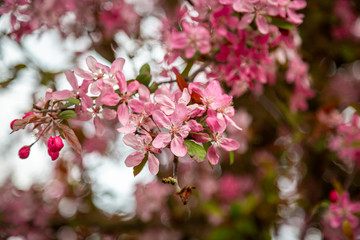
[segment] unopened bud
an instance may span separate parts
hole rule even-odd
[[[59,156],[59,151],[56,151],[54,152],[49,149],[48,150],[48,154],[49,154],[53,161],[57,159]]]
[[[338,192],[336,190],[332,190],[329,194],[329,198],[332,203],[338,202],[337,201],[339,197],[339,195]]]
[[[10,127],[13,131],[14,130],[13,127],[14,123],[19,119],[15,119],[10,123]]]
[[[30,113],[27,113],[22,117],[23,119],[30,115],[31,115],[35,114],[32,112],[28,112]]]
[[[30,146],[26,146],[22,147],[19,151],[19,153],[18,153],[20,158],[23,159],[24,159],[28,158],[30,151]]]
[[[60,136],[55,136],[57,137],[49,137],[47,144],[48,145],[48,149],[52,152],[57,152],[61,150],[62,149],[64,145]]]

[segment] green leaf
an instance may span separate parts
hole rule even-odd
[[[81,155],[82,151],[82,147],[80,142],[73,129],[72,129],[68,126],[64,124],[60,124],[59,127],[61,131],[61,133],[64,137],[68,143],[77,153]],[[71,111],[70,109],[69,111]]]
[[[64,111],[59,114],[59,118],[62,119],[69,119],[76,118],[77,116],[76,112],[73,110],[66,110]]]
[[[152,77],[150,74],[151,73],[141,73],[136,77],[136,81],[137,80],[144,85],[147,86],[150,84]]]
[[[231,166],[234,162],[234,152],[233,151],[229,151],[229,154],[230,164]]]
[[[74,104],[79,104],[80,103],[80,99],[74,98],[67,98],[69,99],[65,99],[62,101],[67,101]]]
[[[283,19],[279,18],[272,18],[272,19],[271,23],[276,26],[282,29],[284,29],[289,30],[294,28],[294,25],[288,22]]]
[[[133,170],[134,177],[136,176],[141,172],[145,165],[148,159],[148,155],[147,154],[140,164],[134,167]]]
[[[149,90],[152,94],[153,93],[158,89],[158,84],[155,82],[154,82],[150,85]]]
[[[200,145],[192,141],[186,140],[185,139],[185,144],[187,148],[188,152],[188,154],[196,160],[196,161],[201,162],[205,159],[206,155],[206,150]]]
[[[145,63],[147,64],[142,65],[142,67],[141,67],[139,72],[141,73],[139,74],[150,74],[151,69],[150,68],[149,64]]]

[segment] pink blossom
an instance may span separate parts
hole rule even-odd
[[[88,89],[88,87],[91,82],[92,81],[84,80],[81,86],[79,87],[77,79],[73,72],[69,70],[68,69],[65,73],[66,78],[73,90],[72,91],[68,90],[56,91],[51,94],[52,98],[55,100],[61,100],[69,98],[76,98],[80,99],[81,103],[81,108],[83,112],[86,112],[89,107],[90,109],[93,105],[93,101],[92,98],[87,95]]]
[[[232,119],[235,113],[234,107],[230,106],[232,101],[232,97],[223,93],[223,91],[218,81],[211,81],[207,86],[203,92],[197,85],[191,83],[189,86],[190,91],[195,92],[201,96],[201,100],[204,105],[208,108],[208,114],[210,117],[214,117],[225,123],[229,123],[241,131],[241,129]]]
[[[113,89],[102,96],[100,101],[105,105],[114,106],[118,105],[117,110],[117,114],[119,122],[124,125],[128,125],[127,124],[129,120],[129,106],[128,106],[132,96],[139,87],[139,82],[135,80],[127,84],[125,77],[122,73],[123,72],[117,72],[116,75],[117,80],[118,78],[118,82],[120,93],[120,95],[113,90]]]
[[[151,174],[155,175],[158,173],[159,169],[159,161],[155,156],[153,153],[158,153],[162,152],[158,149],[152,146],[151,145],[152,138],[148,135],[143,135],[140,137],[136,135],[130,134],[126,134],[123,138],[123,140],[124,144],[133,148],[138,151],[136,151],[132,153],[126,158],[125,163],[127,167],[133,167],[138,165],[142,162],[146,155],[148,158],[148,166],[151,173]]]
[[[172,32],[170,36],[170,48],[176,50],[181,50],[185,49],[185,57],[190,58],[194,56],[197,50],[202,54],[205,54],[209,52],[211,48],[210,41],[209,43],[210,36],[209,31],[205,27],[199,26],[194,26],[184,21],[182,25],[183,29],[183,32]]]
[[[332,215],[330,221],[330,223],[331,227],[336,228],[340,227],[343,221],[347,220],[350,224],[352,228],[356,228],[358,226],[359,222],[358,218],[354,214],[360,212],[360,202],[351,202],[348,192],[344,192],[339,198],[338,202],[336,203],[332,203],[329,208],[329,210]]]
[[[294,1],[288,0],[278,0],[279,4],[281,7],[279,13],[280,16],[284,18],[288,17],[287,18],[290,22],[294,24],[298,24],[302,23],[303,14],[296,14],[295,11],[298,10],[302,9],[306,7],[306,1],[304,0],[292,0]]]
[[[185,104],[176,104],[174,112],[171,119],[167,116],[160,110],[156,110],[153,114],[153,118],[155,122],[158,126],[169,130],[169,132],[160,132],[156,137],[153,142],[153,146],[157,148],[165,148],[170,142],[170,148],[173,154],[177,156],[182,157],[187,153],[187,147],[185,146],[184,139],[188,136],[190,129],[189,125],[183,124],[187,117],[187,112]]]
[[[77,75],[87,80],[92,80],[90,92],[96,95],[100,93],[105,85],[113,87],[114,85],[118,84],[118,77],[116,77],[116,74],[120,74],[123,75],[122,71],[125,61],[123,58],[117,58],[112,64],[110,68],[107,66],[97,62],[95,58],[89,55],[86,59],[87,65],[90,71],[91,72],[78,68],[74,71]]]
[[[218,156],[217,150],[218,146],[227,151],[233,151],[239,148],[240,147],[239,143],[235,140],[228,138],[223,137],[223,134],[225,130],[226,126],[225,124],[221,123],[219,123],[219,120],[215,118],[207,118],[206,121],[212,133],[212,137],[211,137],[213,144],[214,145],[210,146],[207,152],[207,157],[210,163],[214,165],[218,163],[219,159],[219,154]]]

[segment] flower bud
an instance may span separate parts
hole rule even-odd
[[[35,114],[32,112],[28,112],[30,113],[27,113],[22,117],[23,119],[30,115],[31,115]]]
[[[20,158],[23,159],[24,159],[28,158],[30,151],[30,146],[26,146],[22,147],[19,151],[19,153],[18,153]]]
[[[19,119],[15,119],[10,123],[10,127],[13,131],[14,130],[13,127],[14,123]]]
[[[60,136],[55,136],[57,137],[49,137],[47,144],[48,145],[48,149],[52,152],[57,152],[61,150],[62,149],[64,145]]]
[[[49,154],[53,161],[57,159],[59,156],[59,151],[56,151],[54,152],[49,149],[48,150],[48,154]]]
[[[329,198],[332,203],[338,202],[337,201],[339,197],[339,195],[338,192],[336,190],[332,190],[329,194]]]

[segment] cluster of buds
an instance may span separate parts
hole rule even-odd
[[[51,156],[52,160],[56,160],[59,156],[59,153],[61,149],[62,149],[64,145],[60,136],[52,137],[53,136],[49,137],[47,144],[48,148],[48,154]]]

